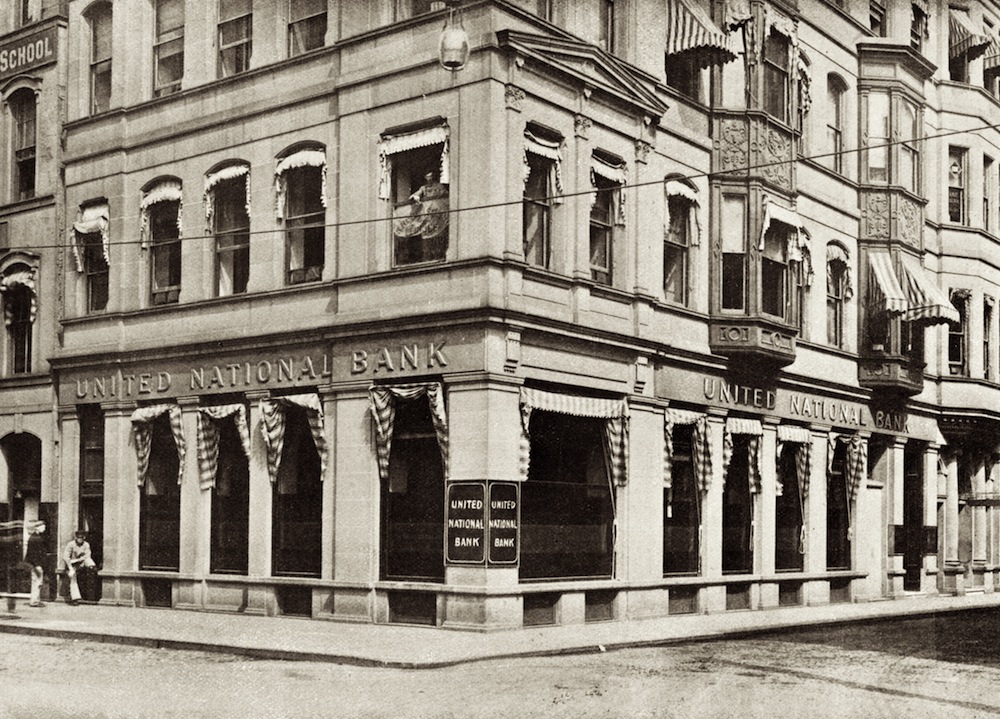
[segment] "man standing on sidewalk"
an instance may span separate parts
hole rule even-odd
[[[81,568],[90,569],[97,567],[91,556],[91,548],[86,539],[86,532],[82,530],[77,530],[74,535],[74,539],[69,542],[65,548],[63,557],[67,568],[67,575],[70,581],[70,605],[77,605],[82,597],[79,586],[78,577]]]
[[[38,521],[34,523],[33,531],[28,540],[24,561],[31,566],[31,585],[29,607],[40,607],[45,605],[41,602],[41,589],[44,577],[44,565],[46,556],[45,545],[43,535],[46,527],[44,521]]]

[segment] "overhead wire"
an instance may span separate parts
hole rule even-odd
[[[672,174],[670,180],[690,180],[701,178],[734,177],[757,170],[804,161],[810,161],[847,156],[862,152],[901,145],[917,144],[959,135],[978,134],[990,130],[1000,130],[1000,122],[967,129],[945,131],[921,137],[888,141],[884,143],[804,156],[736,167],[721,171],[693,172],[686,174]],[[389,222],[400,218],[386,217],[377,217],[318,224],[296,225],[293,229],[297,231],[322,228],[340,228]],[[523,205],[523,198],[441,210],[424,213],[428,215],[443,214],[455,214]],[[274,228],[267,230],[251,230],[244,232],[222,232],[200,235],[184,235],[173,241],[186,242],[235,235],[283,235],[291,228]],[[551,200],[592,195],[595,191],[594,187],[585,190],[532,199],[539,200]],[[108,241],[109,248],[139,244],[153,245],[149,239]],[[617,187],[628,189],[662,185],[664,180],[658,179],[639,183],[625,183]],[[63,244],[43,245],[32,244],[24,249],[57,249],[67,247]]]

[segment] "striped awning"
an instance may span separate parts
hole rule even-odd
[[[751,493],[759,493],[761,484],[760,479],[761,475],[760,454],[760,440],[763,435],[763,427],[760,420],[749,418],[729,417],[726,421],[723,440],[722,476],[725,483],[734,448],[733,435],[743,435],[748,436],[748,477]]]
[[[692,436],[692,462],[696,485],[700,491],[707,491],[710,487],[712,471],[711,440],[711,428],[707,415],[701,412],[668,408],[665,413],[664,434],[665,443],[664,450],[663,481],[665,489],[672,489],[673,441],[673,430],[676,425],[694,425]]]
[[[722,31],[712,20],[707,11],[700,7],[695,0],[667,0],[667,34],[666,57],[690,57],[703,68],[713,64],[723,64],[735,59],[737,55],[732,46],[729,35]]]
[[[902,315],[903,319],[909,321],[922,321],[932,324],[960,321],[959,315],[946,294],[938,287],[917,258],[907,254],[901,254],[900,258],[904,273],[903,287],[908,301],[908,308]]]
[[[890,254],[885,251],[869,251],[868,256],[869,268],[870,272],[868,305],[871,309],[894,315],[901,314],[907,310],[908,306],[907,298],[902,289],[893,267]]]
[[[990,45],[990,40],[972,21],[967,11],[951,8],[949,12],[949,58],[954,59],[964,55],[969,60],[973,60],[985,52]]]
[[[397,401],[409,401],[426,396],[441,455],[442,465],[446,481],[449,475],[449,453],[448,428],[443,387],[439,382],[396,385],[373,385],[369,387],[369,394],[376,432],[376,456],[380,480],[387,483],[390,493],[402,493],[406,491],[406,476],[390,476],[390,457]]]
[[[243,450],[248,460],[251,455],[250,438],[245,406],[240,404],[199,407],[198,421],[197,454],[199,470],[199,483],[202,490],[216,487],[220,440],[220,422],[230,420],[234,423],[240,439]]]
[[[799,499],[801,503],[808,493],[811,465],[812,434],[808,428],[799,426],[782,424],[777,427],[777,435],[776,454],[779,462],[786,443],[795,444],[795,460],[796,478],[799,489]],[[776,494],[783,494],[783,488],[781,472],[777,472],[776,477]],[[805,541],[803,536],[799,542]]]
[[[992,39],[984,57],[983,64],[983,70],[984,74],[996,73],[1000,72],[1000,43],[996,39]]]
[[[261,399],[259,404],[262,415],[261,432],[265,443],[268,475],[272,484],[277,483],[284,444],[287,407],[294,406],[304,409],[314,445],[320,460],[320,482],[325,478],[328,455],[328,449],[325,437],[323,407],[317,395],[304,393]]]
[[[28,291],[30,299],[29,322],[34,323],[37,311],[37,295],[35,283],[35,269],[11,271],[0,279],[0,295],[4,295],[15,288],[22,287]],[[13,322],[13,303],[9,299],[4,302],[4,324],[9,327]]]
[[[275,205],[276,219],[280,220],[284,219],[287,189],[287,184],[285,176],[285,171],[306,167],[319,168],[321,180],[319,190],[319,197],[322,207],[327,208],[327,168],[325,151],[320,149],[305,149],[291,154],[281,159],[276,165],[274,185],[276,201]]]
[[[787,251],[789,261],[802,261],[801,249],[808,245],[809,234],[800,215],[795,210],[784,207],[767,199],[764,204],[764,215],[758,249],[762,252],[765,248],[765,237],[772,223],[778,222],[794,229],[796,233],[788,235]]]
[[[83,259],[84,253],[80,238],[90,234],[99,234],[102,239],[102,250],[105,263],[110,265],[109,209],[109,205],[105,203],[91,204],[80,211],[79,218],[73,225],[70,234],[71,247],[73,252],[77,271],[82,273],[84,269]]]
[[[439,168],[439,181],[443,184],[450,184],[449,152],[449,129],[447,125],[440,125],[397,135],[382,135],[378,143],[378,152],[380,164],[379,198],[385,200],[390,200],[391,177],[390,156],[419,148],[443,144]]]
[[[553,176],[555,192],[561,195],[563,191],[561,141],[549,140],[538,136],[525,129],[524,136],[523,182],[527,183],[530,173],[527,154],[533,154],[551,161],[553,168]]]
[[[145,193],[140,203],[140,242],[143,249],[148,248],[149,232],[149,215],[151,206],[160,202],[178,202],[177,217],[177,225],[179,236],[182,229],[181,217],[182,187],[180,182],[172,180],[167,180],[158,184]]]

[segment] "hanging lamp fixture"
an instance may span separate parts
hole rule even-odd
[[[448,16],[440,37],[439,46],[439,60],[442,67],[449,71],[455,72],[464,68],[468,60],[470,52],[468,36],[461,22],[460,13],[456,19],[456,8],[461,0],[445,0],[448,8]]]

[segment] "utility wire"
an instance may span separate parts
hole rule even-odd
[[[916,144],[958,135],[981,133],[988,130],[1000,130],[1000,122],[969,129],[947,131],[918,138],[890,141],[882,144],[798,157],[788,160],[779,160],[714,172],[697,172],[684,175],[671,175],[671,180],[692,180],[697,178],[736,177],[752,171],[803,161],[848,156],[856,153],[900,145]],[[296,225],[294,231],[323,228],[337,228],[389,222],[400,218],[386,217],[344,221],[332,223]],[[221,232],[213,234],[180,237],[176,241],[184,242],[236,235],[284,235],[290,228],[274,228],[276,229],[241,232]],[[512,200],[424,213],[429,216],[439,214],[452,214],[522,205],[523,198]],[[591,195],[598,190],[592,189],[533,199],[543,201]],[[153,245],[150,240],[120,240],[107,243],[109,247],[127,246],[137,244]],[[626,183],[617,187],[625,189],[662,185],[665,180],[659,179],[646,182],[631,184]],[[58,249],[66,246],[61,245],[32,245],[25,249]]]

